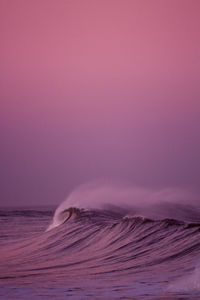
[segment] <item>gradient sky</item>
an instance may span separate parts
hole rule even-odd
[[[140,186],[151,187],[169,186],[190,187],[200,191],[200,36],[200,1],[196,0],[64,0],[0,0],[0,114],[1,138],[0,157],[1,186],[0,205],[8,205],[59,204],[71,190],[78,185],[95,179],[112,178],[126,180]]]

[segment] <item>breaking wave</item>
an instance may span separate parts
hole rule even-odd
[[[121,217],[128,216],[141,216],[157,220],[161,220],[165,218],[171,218],[187,222],[200,222],[200,208],[198,205],[198,198],[195,194],[185,190],[176,188],[169,188],[157,190],[127,186],[127,185],[102,184],[95,182],[96,183],[84,184],[71,193],[67,198],[56,210],[52,221],[47,230],[54,228],[67,221],[75,212],[77,213],[81,210],[108,211]]]
[[[144,278],[152,275],[159,278],[161,272],[167,274],[173,284],[169,285],[171,290],[184,285],[181,280],[175,284],[179,274],[188,274],[188,282],[192,281],[193,272],[197,272],[194,263],[200,252],[200,216],[198,204],[195,200],[188,205],[175,190],[168,190],[156,192],[150,191],[129,190],[123,200],[119,200],[122,196],[122,190],[118,189],[116,193],[117,201],[112,200],[114,196],[108,193],[112,191],[113,187],[85,189],[85,187],[71,194],[66,201],[57,208],[47,231],[1,248],[0,253],[0,279],[6,282],[26,280],[27,282],[37,280],[63,280],[91,276],[97,277],[102,276],[124,276],[133,275]],[[198,289],[200,285],[200,280],[196,279],[193,289]],[[39,213],[32,212],[30,216],[37,218]],[[143,196],[147,199],[142,202]]]

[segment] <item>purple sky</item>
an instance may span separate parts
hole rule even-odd
[[[0,75],[0,106],[1,146],[0,150],[1,174],[1,205],[59,204],[72,189],[78,185],[95,179],[110,178],[126,180],[136,185],[148,187],[165,187],[170,186],[191,187],[200,191],[200,81],[200,0],[170,0],[166,1],[154,0],[36,0],[32,1],[22,0],[0,0],[0,42],[1,46]]]

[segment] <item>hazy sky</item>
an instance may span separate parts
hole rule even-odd
[[[169,186],[192,187],[200,191],[200,31],[200,0],[27,0],[0,0],[0,119],[1,137],[0,158],[1,186],[0,205],[11,205],[60,203],[72,189],[78,185],[95,179],[114,178],[125,180],[141,186]]]

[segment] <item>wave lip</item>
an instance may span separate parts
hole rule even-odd
[[[78,208],[72,207],[59,211],[56,211],[54,215],[52,223],[49,225],[46,231],[48,231],[56,227],[57,227],[66,222],[75,214],[76,215],[80,213],[81,212]]]

